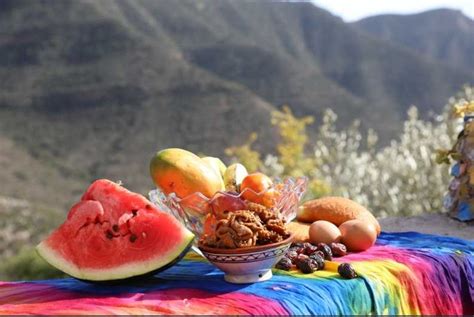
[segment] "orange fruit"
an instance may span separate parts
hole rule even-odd
[[[263,204],[269,204],[273,201],[272,196],[276,192],[265,192],[273,186],[273,182],[269,177],[262,173],[257,173],[250,174],[243,179],[240,189],[241,189],[242,195],[243,198],[252,202]]]
[[[263,193],[262,198],[262,204],[267,207],[270,208],[275,206],[278,198],[279,198],[279,193],[276,189],[272,188]]]

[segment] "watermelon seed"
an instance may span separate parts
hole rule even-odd
[[[119,230],[119,226],[115,224],[115,225],[112,226],[112,230],[115,232],[118,232]]]
[[[137,236],[135,234],[131,234],[129,239],[131,243],[132,241],[132,243],[135,242],[137,240]]]
[[[152,209],[152,206],[148,204],[144,207],[149,210]]]
[[[113,237],[113,233],[109,230],[106,231],[106,236],[108,239],[112,239]]]
[[[137,209],[133,209],[132,212],[133,216],[137,216],[138,209],[137,211]]]

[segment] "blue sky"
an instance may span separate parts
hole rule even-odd
[[[327,10],[349,22],[373,15],[390,13],[401,14],[405,14],[416,13],[432,9],[441,8],[448,8],[461,10],[466,15],[474,19],[474,0],[388,0],[311,0],[317,5]]]

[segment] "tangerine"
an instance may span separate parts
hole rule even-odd
[[[265,201],[268,204],[271,200],[266,194],[265,196],[267,190],[271,188],[273,184],[272,180],[266,175],[258,172],[250,174],[244,178],[241,184],[241,190],[243,198],[252,202],[265,205]]]

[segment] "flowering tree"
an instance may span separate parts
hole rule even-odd
[[[412,215],[424,212],[442,212],[442,198],[447,189],[450,178],[447,165],[436,165],[435,158],[436,150],[451,147],[455,137],[461,126],[460,122],[452,119],[450,115],[455,105],[461,102],[474,101],[474,88],[467,86],[456,96],[451,98],[444,109],[444,113],[429,120],[420,120],[416,106],[409,108],[400,137],[384,147],[377,147],[377,134],[369,129],[365,134],[361,131],[359,122],[355,121],[348,129],[338,130],[334,127],[338,116],[330,110],[325,111],[314,142],[310,145],[306,127],[313,122],[311,117],[295,118],[288,107],[272,114],[272,123],[278,127],[281,140],[277,147],[277,156],[266,155],[264,161],[260,160],[260,154],[253,166],[275,177],[308,175],[310,183],[307,199],[331,194],[350,198],[366,206],[377,216],[394,215]],[[232,154],[238,154],[239,147],[234,147]],[[247,150],[253,151],[247,143]],[[239,155],[234,155],[239,160]]]

